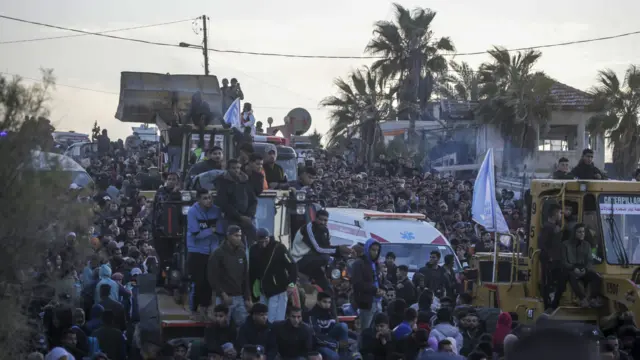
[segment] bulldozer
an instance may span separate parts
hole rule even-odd
[[[499,308],[506,312],[516,312],[521,323],[534,323],[541,314],[546,313],[549,318],[560,321],[583,322],[600,325],[617,314],[633,314],[637,324],[640,318],[640,262],[640,183],[626,181],[576,180],[532,180],[530,188],[524,196],[526,223],[524,239],[513,246],[514,252],[476,253],[471,262],[476,272],[472,294],[476,306]],[[593,268],[601,278],[601,289],[598,289],[603,305],[596,308],[580,307],[571,287],[567,286],[556,310],[545,309],[543,297],[543,275],[540,258],[541,230],[549,216],[551,204],[557,204],[564,210],[572,213],[572,220],[562,219],[562,230],[572,233],[571,227],[577,223],[585,224],[592,248]]]
[[[119,121],[135,123],[154,123],[160,131],[161,138],[167,141],[169,126],[177,120],[182,134],[182,147],[178,172],[183,180],[193,162],[192,150],[197,146],[205,149],[214,146],[222,147],[224,159],[234,158],[238,155],[237,142],[234,137],[237,133],[222,124],[222,97],[217,77],[209,75],[178,75],[131,72],[122,72],[120,97],[116,117]],[[163,284],[159,284],[155,275],[147,274],[138,278],[139,294],[140,321],[159,325],[165,339],[192,337],[201,337],[206,324],[192,319],[188,304],[188,290],[186,236],[186,216],[191,205],[195,203],[197,187],[206,188],[215,198],[215,188],[213,180],[225,171],[213,170],[196,176],[190,183],[195,185],[184,188],[180,191],[180,198],[154,205],[154,212],[161,208],[164,216],[153,217],[161,222],[160,226],[164,229],[162,234],[154,233],[154,241],[170,242],[174,251],[170,267],[161,267]],[[308,200],[304,191],[293,193],[288,190],[266,190],[259,196],[255,222],[257,227],[267,228],[274,237],[288,248],[308,209],[314,206]],[[283,139],[273,136],[253,137],[254,146],[258,148],[268,142],[280,149],[293,151],[293,155],[283,151],[284,158],[282,165],[286,172],[296,174],[295,150],[285,146]],[[195,94],[207,104],[208,115],[212,121],[203,126],[195,125],[189,121]],[[154,199],[156,191],[143,191],[139,193],[149,199]],[[163,156],[160,156],[159,168],[164,168]],[[286,167],[291,162],[293,170]],[[294,161],[285,161],[292,157]]]

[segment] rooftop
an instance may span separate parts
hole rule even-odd
[[[551,88],[551,96],[553,100],[551,104],[554,108],[559,108],[563,110],[585,110],[592,101],[592,98],[590,94],[584,91],[577,89],[553,79],[554,82]]]

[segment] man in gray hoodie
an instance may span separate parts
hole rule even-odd
[[[430,337],[434,337],[437,342],[444,340],[449,337],[453,338],[456,342],[457,349],[456,353],[459,353],[463,345],[463,337],[460,331],[457,327],[453,325],[453,320],[450,308],[440,308],[437,312],[437,323],[435,327],[431,330]]]

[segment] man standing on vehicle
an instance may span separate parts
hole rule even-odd
[[[256,230],[253,223],[257,209],[258,201],[254,190],[247,175],[241,171],[241,165],[236,159],[230,159],[227,165],[227,172],[218,179],[218,189],[216,203],[222,210],[229,225],[234,225],[239,226],[246,237],[246,245],[249,249],[254,243]]]
[[[235,225],[231,225],[227,228],[226,239],[221,246],[212,253],[208,261],[208,265],[207,269],[210,286],[217,298],[217,301],[229,307],[229,312],[235,323],[239,326],[243,324],[248,314],[248,309],[252,308],[246,250],[242,240],[242,231],[240,227]]]
[[[257,241],[251,248],[249,252],[250,265],[249,278],[255,296],[260,297],[261,301],[268,306],[268,318],[269,322],[281,321],[285,319],[288,298],[287,294],[292,292],[296,289],[295,284],[297,280],[297,268],[293,259],[284,245],[272,238],[268,230],[264,228],[257,229]]]
[[[266,153],[263,164],[264,171],[266,180],[270,189],[276,189],[288,184],[288,181],[285,173],[282,167],[276,163],[277,155],[277,150],[274,144],[268,144],[265,149]]]
[[[222,217],[220,209],[212,203],[212,197],[207,190],[199,189],[197,192],[197,202],[189,208],[187,215],[187,264],[192,283],[193,302],[191,308],[192,313],[194,317],[199,314],[203,320],[207,318],[207,312],[208,308],[211,304],[211,289],[207,280],[207,267],[209,256],[219,245],[219,239],[216,231],[221,224],[219,221]]]
[[[376,313],[382,311],[381,304],[381,297],[385,294],[380,286],[379,267],[377,261],[379,257],[381,248],[380,243],[370,238],[365,244],[363,255],[353,263],[351,282],[353,293],[354,303],[359,312],[359,316],[362,329],[368,329]]]
[[[548,216],[539,236],[539,246],[541,250],[540,261],[542,266],[543,292],[543,298],[545,305],[545,309],[551,308],[554,309],[558,307],[560,299],[564,291],[566,283],[566,278],[563,269],[563,248],[562,237],[563,233],[560,225],[563,215],[562,208],[557,204],[551,204],[548,209]],[[555,295],[551,302],[551,294],[555,287]]]
[[[315,220],[301,227],[293,239],[291,250],[291,255],[297,264],[299,272],[308,276],[315,281],[317,285],[321,287],[322,291],[333,295],[330,283],[325,274],[325,268],[332,256],[348,256],[353,253],[350,248],[346,246],[332,246],[330,242],[330,235],[327,226],[329,214],[326,210],[322,209],[316,212]]]
[[[222,148],[214,146],[206,151],[204,160],[196,163],[190,168],[187,174],[185,181],[185,188],[189,189],[194,177],[203,173],[213,170],[224,170],[223,157],[224,159]]]

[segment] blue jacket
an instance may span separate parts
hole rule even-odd
[[[218,233],[223,234],[222,214],[220,208],[213,204],[209,209],[204,209],[196,202],[189,210],[187,216],[187,250],[194,253],[209,254],[215,250],[219,244],[219,240]],[[210,228],[215,225],[216,231]]]
[[[101,301],[100,296],[100,289],[101,285],[105,284],[109,285],[111,289],[109,297],[113,300],[119,302],[119,285],[115,281],[111,279],[112,271],[109,265],[105,264],[100,266],[99,275],[100,279],[96,286],[95,294],[94,299],[94,304],[97,304]]]

